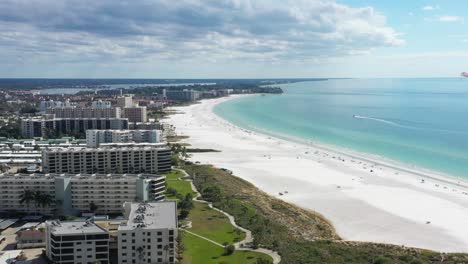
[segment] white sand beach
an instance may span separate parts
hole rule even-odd
[[[466,182],[458,183],[457,179],[444,178],[437,174],[410,168],[375,157],[366,156],[348,151],[336,150],[321,146],[284,140],[239,128],[217,116],[212,110],[215,105],[231,98],[205,100],[201,103],[186,107],[174,108],[184,113],[172,115],[166,122],[175,126],[178,134],[191,136],[185,141],[195,148],[210,148],[223,151],[218,153],[194,153],[191,160],[214,165],[232,170],[235,175],[251,182],[264,191],[279,198],[305,208],[317,211],[330,220],[341,237],[348,240],[380,242],[423,248],[446,252],[468,252],[468,190]]]

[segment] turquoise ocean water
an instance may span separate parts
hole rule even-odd
[[[246,97],[228,101],[215,107],[215,113],[235,124],[244,128],[303,139],[385,157],[395,161],[468,179],[468,80],[456,78],[432,79],[346,79],[297,83],[282,85],[285,94]]]

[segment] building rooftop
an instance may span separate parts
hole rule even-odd
[[[127,203],[123,206],[130,209],[127,223],[119,226],[119,230],[132,230],[137,228],[154,229],[177,229],[177,210],[176,201],[163,201],[161,202],[139,203]]]
[[[60,178],[61,177],[65,178],[88,179],[110,179],[114,180],[130,178],[144,178],[148,179],[161,178],[165,178],[165,176],[161,176],[156,174],[42,174],[38,173],[28,174],[16,173],[18,174],[8,173],[0,173],[0,179],[3,178],[29,179],[39,180],[42,179]]]
[[[46,221],[47,225],[52,228],[51,230],[54,235],[65,235],[88,234],[106,234],[107,232],[105,229],[89,221],[71,221],[67,222],[53,221]]]
[[[43,150],[46,152],[87,152],[104,151],[108,151],[112,150],[117,151],[148,150],[155,149],[163,149],[168,148],[166,144],[164,143],[157,143],[154,145],[149,146],[145,145],[142,146],[134,145],[122,147],[101,147],[97,148],[83,147],[79,147],[57,148]]]

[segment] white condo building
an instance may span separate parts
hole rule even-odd
[[[100,100],[96,101],[93,101],[91,105],[92,108],[111,108],[112,106],[110,101],[105,101]]]
[[[122,209],[122,204],[126,202],[133,202],[158,201],[164,199],[165,183],[165,176],[161,176],[149,174],[80,174],[76,175],[66,174],[0,174],[0,212],[11,212],[40,213],[47,215],[57,214],[62,215],[78,215],[84,212],[91,212],[91,202],[96,206],[94,213],[110,214],[121,213]],[[32,201],[21,203],[21,199],[26,190],[34,192],[38,191],[42,194],[48,194],[51,198],[50,205],[38,206]]]
[[[176,241],[178,225],[177,220],[177,207],[175,201],[164,201],[166,202],[138,203],[124,203],[124,214],[128,219],[127,223],[119,226],[118,231],[118,264],[143,263],[175,263]]]
[[[46,109],[46,114],[51,114],[55,115],[55,118],[121,118],[121,110],[119,107],[113,108],[112,107],[106,108],[101,107],[99,108],[77,108],[61,107],[59,108],[50,108]]]
[[[100,173],[104,174],[113,173],[153,173],[151,174],[165,173],[171,171],[171,149],[165,144],[161,144],[149,147],[111,147],[89,148],[63,148],[47,149],[42,151],[43,172],[48,173],[70,173],[74,174],[83,173]]]
[[[157,143],[161,142],[161,137],[162,131],[158,130],[86,130],[86,142],[88,147],[97,147],[101,144],[106,143],[129,143],[133,142],[138,143]]]
[[[109,232],[100,226],[88,221],[78,221],[62,222],[58,221],[46,221],[46,255],[53,263],[60,264],[85,264],[92,263],[109,264]]]

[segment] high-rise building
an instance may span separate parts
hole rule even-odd
[[[113,107],[103,108],[94,108],[96,107],[88,108],[64,108],[50,108],[46,109],[46,113],[55,115],[55,118],[121,118],[121,110],[119,107],[111,108]]]
[[[171,168],[171,149],[164,144],[154,147],[113,147],[91,148],[65,148],[47,149],[42,152],[43,171],[46,173],[110,173],[162,173],[169,172]]]
[[[200,93],[201,92],[190,89],[186,89],[182,90],[170,90],[166,91],[166,93],[167,99],[171,100],[184,101],[195,101],[199,99],[200,97]]]
[[[92,263],[109,264],[109,232],[105,229],[89,221],[78,221],[62,222],[57,220],[55,221],[46,221],[46,255],[53,263],[60,264],[79,264]]]
[[[177,218],[177,207],[175,201],[167,201],[163,202],[139,203],[124,203],[125,216],[129,220],[124,224],[120,225],[118,231],[118,263],[122,264],[135,263],[175,263],[176,240],[178,227]]]
[[[130,96],[122,96],[117,98],[117,107],[119,107],[123,109],[126,108],[134,107],[133,98]]]
[[[129,143],[133,142],[138,143],[159,143],[161,140],[161,136],[162,132],[159,130],[86,130],[86,142],[88,147],[97,147],[101,144],[106,143]]]
[[[93,101],[91,107],[94,108],[111,108],[112,106],[110,101],[105,101],[100,100],[96,101]]]
[[[48,101],[41,101],[40,104],[40,110],[41,112],[45,112],[47,108],[54,108],[58,107],[67,108],[72,108],[76,107],[76,103],[73,103],[68,100],[63,102],[61,101],[55,101],[52,100]]]
[[[25,138],[41,137],[50,138],[56,138],[65,135],[71,135],[84,134],[86,130],[91,129],[128,129],[129,124],[127,118],[55,118],[51,119],[22,119],[21,125],[22,135]]]
[[[78,215],[84,212],[89,212],[107,214],[116,214],[121,213],[123,203],[137,201],[141,202],[152,201],[158,201],[164,199],[165,183],[165,177],[152,174],[59,174],[0,174],[0,212],[5,213],[11,213],[15,212],[24,213],[39,213],[47,215],[59,214],[60,215]],[[37,192],[50,198],[50,203],[46,205],[36,206],[34,200],[28,200],[22,203],[21,200],[27,191],[31,193]],[[94,208],[90,207],[92,203]]]
[[[128,118],[129,122],[135,123],[136,122],[146,122],[147,120],[147,108],[144,106],[140,106],[136,107],[131,107],[123,108],[122,112],[122,116],[125,118]]]

